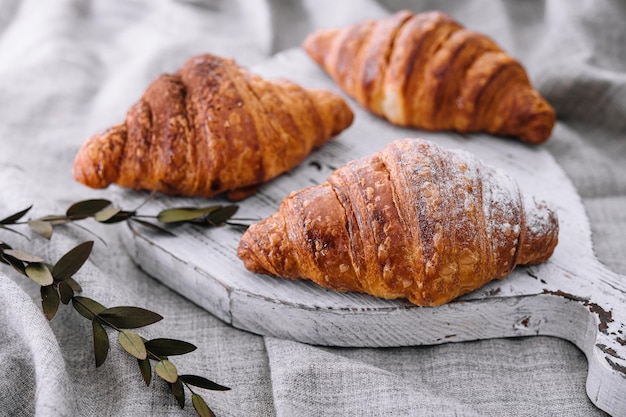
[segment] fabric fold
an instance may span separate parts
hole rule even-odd
[[[251,0],[0,0],[0,219],[34,204],[30,217],[61,212],[73,202],[89,198],[117,199],[113,192],[92,192],[72,181],[71,168],[76,151],[87,136],[119,119],[157,74],[174,70],[186,59],[201,52],[229,56],[251,67],[283,49],[298,47],[306,35],[317,28],[347,26],[365,18],[376,18],[407,8],[419,13],[436,7],[458,19],[464,26],[489,34],[526,67],[535,86],[557,109],[557,125],[546,146],[571,178],[587,208],[598,258],[613,271],[625,274],[624,249],[626,190],[626,93],[625,7],[617,2],[590,2],[585,0],[424,2],[404,0],[317,1]],[[172,337],[198,345],[198,350],[173,359],[181,372],[200,375],[232,388],[225,392],[200,391],[217,416],[423,416],[435,415],[528,416],[541,415],[604,416],[587,397],[584,384],[588,367],[584,355],[570,343],[546,337],[387,349],[345,349],[311,346],[252,334],[229,326],[143,273],[130,259],[116,232],[124,224],[92,227],[107,243],[73,226],[58,229],[50,242],[34,236],[29,240],[0,229],[0,240],[53,261],[83,240],[97,240],[90,259],[77,277],[84,294],[107,306],[136,305],[164,315],[164,320],[139,332],[146,337]],[[136,361],[120,349],[111,332],[112,347],[105,365],[95,369],[89,322],[64,305],[50,323],[40,313],[38,286],[0,263],[0,416],[173,416],[194,414],[189,396],[182,412],[164,382],[156,380],[147,388],[141,379]]]
[[[39,415],[72,416],[76,415],[76,398],[70,376],[68,375],[59,342],[56,338],[40,309],[28,294],[8,277],[0,271],[0,326],[3,330],[0,340],[0,377],[3,381],[2,412],[6,415]]]

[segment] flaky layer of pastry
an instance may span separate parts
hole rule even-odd
[[[473,132],[482,131],[498,135],[513,136],[530,143],[542,143],[549,138],[555,122],[555,111],[532,86],[524,68],[487,36],[464,28],[452,18],[441,12],[414,13],[407,11],[401,11],[379,21],[365,20],[347,28],[318,30],[306,38],[303,47],[314,60],[325,69],[344,91],[364,107],[395,124],[430,130],[453,130],[461,132]]]
[[[248,269],[254,272],[294,279],[303,278],[311,280],[324,287],[342,291],[357,291],[388,299],[407,298],[413,303],[426,306],[439,305],[480,287],[490,280],[505,277],[519,264],[530,264],[544,261],[551,255],[558,241],[558,223],[555,213],[545,204],[521,192],[512,177],[483,163],[471,154],[463,151],[448,151],[430,142],[416,139],[394,141],[381,151],[349,163],[333,172],[325,183],[291,193],[281,204],[278,212],[250,227],[241,240],[237,253]]]
[[[154,190],[170,194],[208,197],[227,192],[232,199],[244,197],[259,185],[298,165],[313,150],[352,124],[353,114],[344,99],[326,90],[307,90],[285,79],[266,80],[239,66],[232,60],[210,55],[200,55],[190,59],[174,74],[162,74],[147,89],[139,101],[128,111],[125,122],[92,137],[83,144],[76,157],[73,169],[75,179],[89,187],[102,188],[114,183],[128,188]]]

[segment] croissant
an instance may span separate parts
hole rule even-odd
[[[325,89],[307,90],[285,79],[266,80],[238,65],[232,60],[206,54],[192,57],[174,74],[162,74],[149,86],[139,101],[130,108],[124,122],[88,139],[77,153],[73,168],[73,175],[77,181],[94,188],[104,188],[113,183],[129,188],[155,190],[168,194],[209,197],[224,193],[234,201],[254,193],[259,185],[297,166],[313,149],[322,145],[352,123],[353,113],[343,98]]]
[[[293,279],[305,278],[332,290],[362,292],[386,299],[406,298],[415,305],[426,306],[440,305],[480,287],[491,280],[505,277],[518,265],[540,263],[551,257],[558,240],[558,221],[555,212],[545,204],[521,192],[515,180],[503,171],[489,166],[470,153],[462,150],[445,150],[434,143],[419,139],[404,139],[391,142],[383,150],[350,162],[334,171],[324,183],[293,192],[282,201],[278,212],[249,227],[239,242],[238,254],[247,269],[253,272]]]
[[[430,130],[452,130],[460,132],[487,132],[497,135],[517,137],[526,142],[536,144],[544,142],[549,138],[555,122],[555,111],[532,86],[522,65],[503,51],[497,44],[485,35],[466,29],[446,14],[436,11],[417,14],[407,11],[401,11],[379,21],[367,20],[348,28],[319,30],[309,35],[302,44],[305,50],[338,84],[345,92],[365,108],[395,124]]]

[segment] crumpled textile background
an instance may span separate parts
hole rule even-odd
[[[235,58],[242,65],[253,67],[283,49],[295,47],[315,28],[345,26],[368,17],[377,18],[406,7],[414,11],[444,10],[469,28],[485,32],[525,65],[535,86],[557,110],[559,120],[547,147],[571,178],[588,210],[597,257],[611,270],[626,275],[626,137],[626,3],[583,0],[509,1],[307,0],[0,0],[0,218],[34,204],[30,217],[62,212],[74,201],[95,197],[107,198],[107,191],[92,191],[74,182],[70,170],[77,149],[90,134],[119,121],[156,75],[176,70],[185,59],[202,51]],[[203,395],[217,416],[470,416],[605,415],[588,400],[584,387],[588,367],[584,355],[569,342],[547,337],[491,340],[435,346],[376,349],[322,348],[250,334],[228,326],[140,271],[128,258],[111,227],[92,226],[108,244],[99,243],[77,277],[87,295],[105,305],[137,305],[163,314],[163,321],[141,330],[143,337],[169,337],[193,342],[199,349],[174,361],[181,372],[201,375],[232,388],[226,392],[203,391]],[[160,416],[195,415],[190,401],[181,411],[162,380],[145,387],[135,361],[114,342],[105,365],[94,368],[90,323],[65,306],[50,323],[41,314],[38,286],[3,265],[0,271],[0,416]],[[94,237],[78,228],[68,227],[56,231],[50,243],[33,236],[30,240],[0,230],[0,240],[54,261],[76,244]]]

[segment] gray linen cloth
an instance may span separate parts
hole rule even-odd
[[[521,1],[295,0],[0,0],[0,218],[33,204],[31,217],[61,212],[73,201],[108,195],[82,187],[70,177],[75,151],[89,135],[118,121],[156,75],[175,70],[187,57],[204,52],[233,57],[242,65],[253,66],[284,49],[298,46],[306,34],[317,28],[349,25],[367,17],[380,17],[405,7],[414,11],[444,10],[468,27],[486,33],[526,66],[533,83],[558,111],[558,123],[547,147],[571,178],[583,200],[591,222],[594,247],[600,260],[615,272],[626,274],[626,134],[626,3],[618,1],[528,0]],[[192,342],[200,349],[175,359],[180,372],[201,375],[233,388],[227,392],[202,392],[217,416],[471,416],[604,415],[588,399],[584,389],[587,367],[585,356],[569,342],[547,337],[490,340],[434,346],[378,349],[321,348],[247,333],[230,327],[141,272],[129,259],[110,228],[93,226],[108,245],[98,244],[77,277],[87,295],[107,306],[135,305],[159,312],[165,320],[141,330],[144,337],[170,337]],[[113,343],[107,362],[97,370],[94,365],[90,324],[65,306],[50,323],[41,314],[38,286],[3,266],[0,270],[0,416],[158,416],[195,415],[189,400],[185,410],[180,410],[162,380],[146,387],[139,376],[136,361]],[[55,261],[72,246],[94,237],[79,229],[70,227],[57,230],[50,243],[32,236],[30,240],[0,230],[0,240]]]

